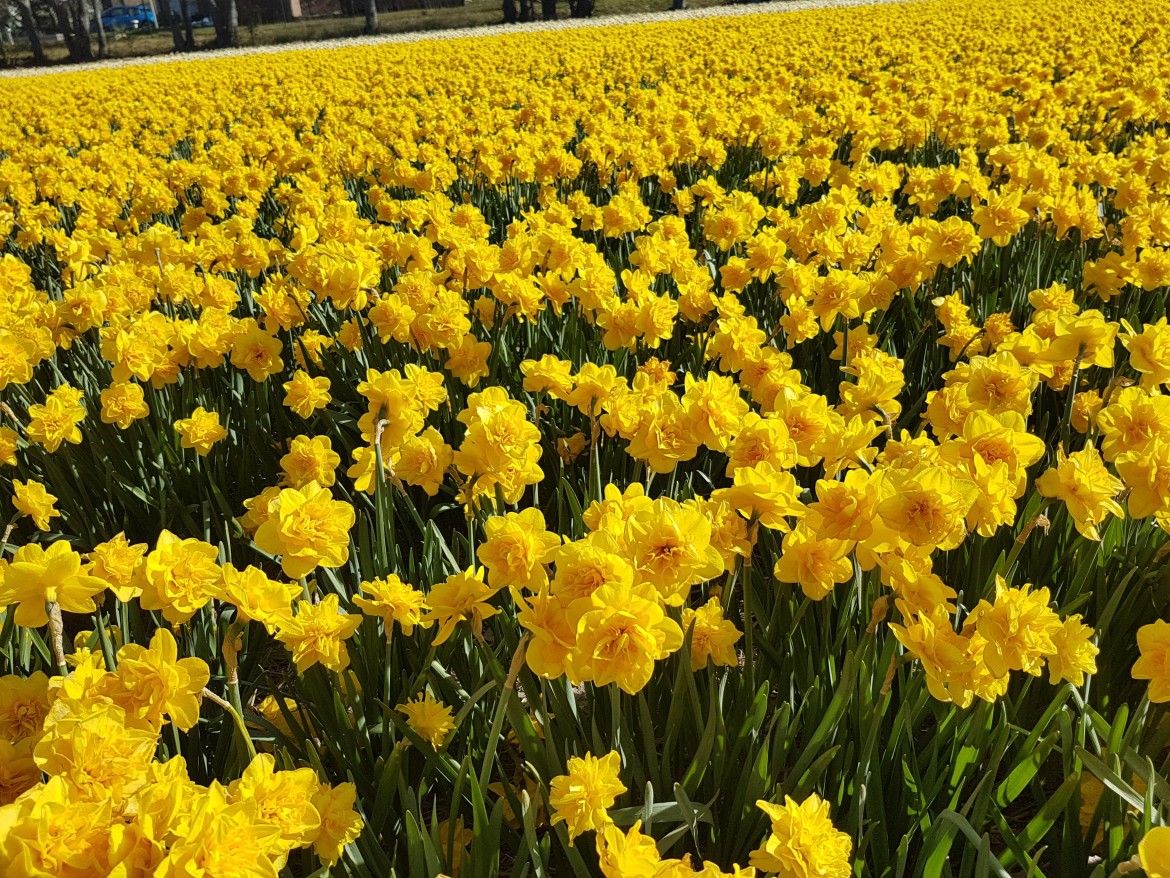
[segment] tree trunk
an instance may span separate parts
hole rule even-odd
[[[193,51],[195,47],[192,22],[187,0],[178,0],[176,7],[171,0],[167,0],[168,15],[175,52]]]
[[[101,0],[92,0],[92,4],[98,39],[98,58],[103,59],[108,58],[108,45],[103,23],[101,17],[103,9]]]
[[[30,46],[35,64],[42,65],[46,63],[43,47],[32,11],[29,0],[19,0],[18,7],[22,25]]]
[[[519,0],[519,20],[522,22],[530,22],[534,20],[534,13],[533,0]]]
[[[546,21],[557,20],[557,0],[541,0],[542,18]]]
[[[377,7],[376,0],[365,0],[365,23],[364,32],[367,34],[375,34],[378,29]]]
[[[183,24],[179,16],[176,15],[172,12],[170,19],[170,24],[174,48],[175,51],[183,51],[185,47],[185,38],[183,32]]]
[[[52,12],[57,23],[57,28],[63,36],[71,60],[76,60],[76,49],[74,32],[68,9],[61,2],[54,2],[51,7]]]
[[[671,7],[672,11],[681,11],[686,9],[686,0],[672,0],[672,5]]]
[[[222,49],[237,46],[238,12],[235,0],[218,0],[216,7],[216,20],[217,46]]]
[[[90,25],[89,18],[91,13],[88,0],[76,0],[71,4],[74,22],[73,31],[75,38],[74,44],[76,53],[72,60],[83,61],[93,61],[92,45],[90,38]]]
[[[514,24],[518,19],[517,15],[516,0],[503,0],[503,14],[505,23]]]
[[[188,0],[179,0],[181,12],[181,18],[184,30],[184,48],[188,51],[193,51],[195,48],[195,44],[193,32],[193,27]]]

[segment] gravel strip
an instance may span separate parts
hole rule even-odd
[[[294,42],[275,45],[183,53],[174,53],[76,64],[0,71],[0,78],[19,78],[51,74],[70,73],[118,67],[133,67],[194,60],[209,60],[228,56],[273,54],[292,51],[338,49],[387,43],[403,43],[537,32],[538,31],[604,27],[703,18],[714,18],[900,2],[913,2],[913,0],[774,0],[764,2],[690,10],[650,12],[589,18],[496,25],[356,37],[317,41]],[[665,5],[668,0],[658,0]]]

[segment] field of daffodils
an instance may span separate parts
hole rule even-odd
[[[1170,14],[1158,0],[924,0],[916,2],[176,62],[6,80],[0,107],[0,878],[748,878],[1170,877],[1170,149]]]

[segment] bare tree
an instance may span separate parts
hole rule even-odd
[[[108,48],[107,39],[102,18],[103,7],[102,0],[92,0],[94,19],[96,25],[98,38],[98,57],[104,59],[108,57]]]
[[[179,15],[175,17],[173,6],[171,11],[173,37],[176,50],[183,51],[192,51],[195,47],[192,21],[190,13],[189,0],[178,0]],[[180,22],[182,26],[182,34],[179,31]]]
[[[376,0],[365,0],[365,24],[364,31],[367,35],[376,33],[378,29],[377,6]]]
[[[30,46],[35,64],[40,65],[46,64],[46,60],[36,21],[31,5],[31,0],[15,0],[22,27]]]
[[[224,48],[234,47],[238,41],[238,12],[236,0],[217,0],[215,8],[215,27],[217,36],[216,41],[217,47]]]
[[[11,0],[7,5],[10,11],[14,6],[29,44],[35,63],[40,64],[46,63],[44,48],[39,33],[44,25],[61,33],[71,61],[92,61],[93,54],[90,42],[90,29],[92,14],[88,0]]]
[[[69,50],[71,60],[80,62],[94,60],[90,35],[90,12],[87,0],[55,0],[55,11]]]
[[[72,19],[65,3],[57,0],[51,4],[51,11],[56,21],[57,29],[63,36],[71,60],[78,60],[75,56],[77,48]]]
[[[173,43],[175,51],[181,51],[188,48],[186,44],[183,29],[184,20],[187,19],[185,3],[181,3],[184,13],[182,16],[177,14],[174,8],[170,9],[168,17],[172,34]]]

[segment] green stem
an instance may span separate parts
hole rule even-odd
[[[1084,353],[1083,346],[1079,351],[1074,362],[1061,430],[1061,445],[1068,452],[1071,435],[1071,421],[1079,380],[1079,373]]]
[[[219,706],[232,717],[237,730],[242,738],[251,761],[255,759],[257,754],[244,720],[242,714],[228,701],[215,694],[209,689],[205,687],[202,692],[203,696]]]
[[[116,653],[114,649],[109,635],[107,622],[104,610],[99,609],[96,615],[96,624],[99,642],[103,656],[106,670],[113,672],[116,668]]]
[[[753,579],[752,573],[753,569],[751,553],[754,553],[754,541],[752,541],[752,547],[743,565],[743,618],[745,642],[745,672],[749,691],[755,692],[754,656],[754,637],[752,617],[751,598]]]
[[[493,719],[483,763],[479,775],[479,786],[481,791],[486,791],[499,739],[501,735],[503,722],[508,705],[508,701],[515,688],[517,678],[524,663],[527,646],[532,634],[526,632],[519,644],[512,660]]]
[[[1014,543],[1005,563],[1004,572],[1010,575],[1017,558],[1033,530],[1038,526],[1043,526],[1046,530],[1050,522],[1044,514],[1047,507],[1045,505],[1027,522]]]

